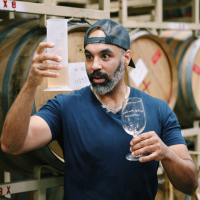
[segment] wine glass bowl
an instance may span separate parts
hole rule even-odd
[[[131,98],[128,98],[123,101],[122,106],[122,113],[121,117],[122,121],[122,126],[126,132],[134,137],[135,137],[141,133],[145,129],[146,123],[146,116],[143,103],[141,98],[135,97]],[[141,155],[136,157],[132,157],[131,153],[126,156],[127,159],[132,161],[139,160],[139,157],[143,156]]]

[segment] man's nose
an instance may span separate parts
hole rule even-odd
[[[102,69],[102,66],[99,59],[98,58],[94,58],[94,60],[92,66],[93,71],[97,70]]]

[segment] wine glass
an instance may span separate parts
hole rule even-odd
[[[123,127],[126,132],[134,137],[135,137],[141,133],[144,129],[146,125],[146,116],[143,104],[142,99],[137,97],[132,97],[134,98],[128,98],[123,101],[122,106],[122,112],[121,116],[122,124]],[[131,153],[129,153],[126,157],[127,160],[132,161],[138,161],[141,156],[143,156],[144,155],[140,155],[136,157],[132,157]]]

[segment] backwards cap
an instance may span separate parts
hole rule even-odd
[[[126,28],[120,24],[112,20],[108,19],[103,19],[101,20],[100,20],[94,24],[90,26],[90,27],[87,31],[84,38],[84,49],[87,44],[96,43],[102,43],[115,45],[123,49],[128,50],[130,49],[130,37],[128,32]],[[89,35],[92,30],[97,27],[102,28],[106,36],[107,37],[96,37],[88,38]],[[132,59],[132,57],[129,64],[129,66],[135,68],[135,65]]]

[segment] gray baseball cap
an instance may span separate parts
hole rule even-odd
[[[120,24],[112,20],[108,19],[103,19],[90,26],[85,35],[84,40],[84,49],[87,44],[96,43],[102,43],[115,45],[125,50],[129,50],[130,48],[130,37],[128,32],[126,28]],[[89,35],[92,30],[97,27],[102,28],[106,36],[107,37],[96,37],[88,38]],[[129,66],[135,68],[135,65],[132,59],[132,57],[129,64]]]

